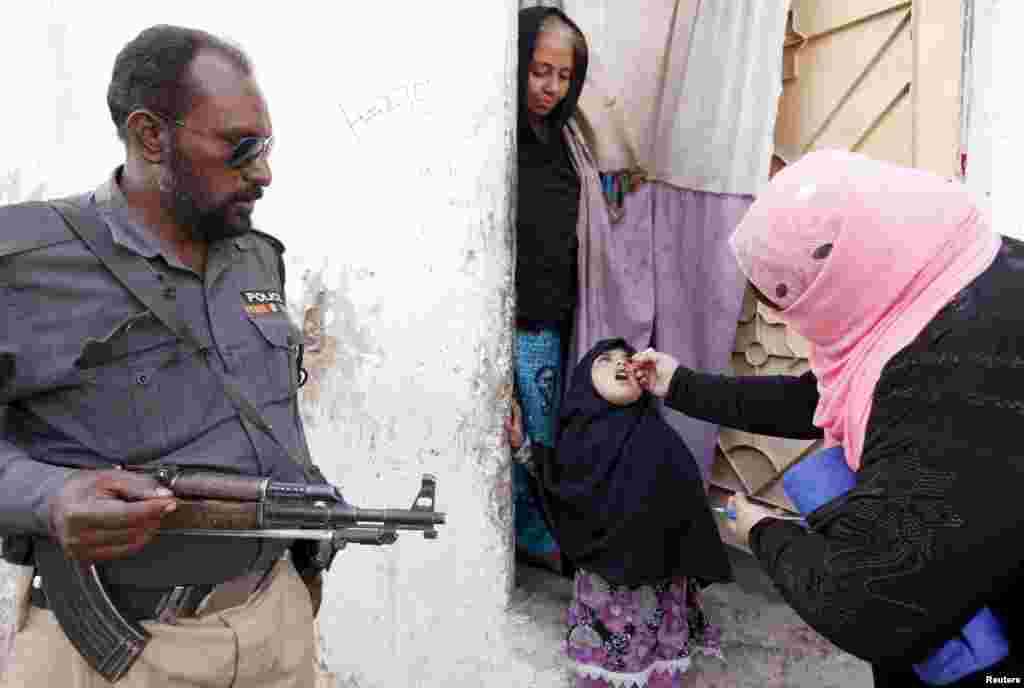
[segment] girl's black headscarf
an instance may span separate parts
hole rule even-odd
[[[518,124],[518,164],[516,230],[517,255],[516,268],[517,318],[519,323],[542,323],[562,327],[571,320],[577,297],[577,227],[581,188],[581,181],[564,138],[566,124],[575,113],[586,75],[588,58],[585,38],[576,25],[561,11],[546,7],[534,7],[519,11]],[[575,32],[572,78],[566,96],[544,119],[545,137],[538,137],[529,123],[527,112],[527,89],[530,67],[542,25],[550,17],[556,17]]]
[[[599,395],[592,383],[592,365],[600,354],[615,349],[635,353],[623,338],[600,341],[576,367],[561,413],[561,426],[556,452],[548,467],[545,484],[548,505],[561,549],[576,566],[596,573],[612,583],[634,586],[659,582],[675,576],[692,576],[706,583],[732,581],[731,567],[705,496],[700,471],[693,456],[678,434],[663,419],[655,399],[648,392],[630,406],[615,406]]]

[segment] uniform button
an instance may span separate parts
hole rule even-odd
[[[148,376],[144,374],[137,375],[136,382],[140,385],[145,385],[149,382]]]

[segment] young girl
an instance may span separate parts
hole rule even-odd
[[[629,360],[634,351],[623,339],[600,341],[577,365],[561,414],[561,426],[555,454],[542,468],[545,500],[562,553],[578,567],[568,619],[567,653],[577,676],[577,688],[619,687],[660,688],[679,686],[694,651],[720,656],[719,634],[702,612],[699,589],[711,583],[732,581],[732,569],[705,497],[700,470],[690,451],[660,414],[653,396],[640,387]]]

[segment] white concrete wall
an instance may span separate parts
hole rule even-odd
[[[1011,0],[975,0],[975,58],[973,102],[970,132],[968,136],[969,158],[967,180],[979,193],[990,193],[995,227],[1001,233],[1024,240],[1024,220],[1017,205],[1021,195],[1021,165],[1024,158],[1024,131],[1020,128],[1024,118],[1024,98],[1020,87],[1019,66],[1024,55],[1024,47],[1016,29],[1024,19],[1024,6]]]
[[[196,26],[238,41],[251,55],[271,109],[277,142],[272,158],[275,180],[255,216],[259,226],[286,241],[288,274],[287,297],[296,321],[303,324],[308,307],[321,303],[321,350],[309,353],[315,379],[306,391],[302,406],[313,454],[355,505],[409,507],[425,471],[439,477],[439,508],[448,512],[448,523],[433,543],[408,534],[391,548],[353,547],[339,555],[329,576],[320,618],[324,659],[343,687],[553,686],[562,683],[551,663],[558,644],[536,655],[532,630],[505,613],[513,577],[507,452],[500,444],[504,404],[497,399],[510,378],[511,234],[516,57],[513,49],[517,0],[461,3],[456,12],[429,2],[322,3],[304,0],[264,5],[188,0],[152,5],[56,0],[21,4],[5,18],[0,58],[5,67],[3,120],[0,129],[0,203],[89,189],[102,181],[124,157],[104,103],[115,53],[142,28],[159,22]]]
[[[965,66],[963,78],[963,97],[961,139],[962,150],[968,153],[966,184],[976,193],[983,196],[990,196],[992,187],[992,141],[990,137],[995,103],[992,97],[993,55],[992,44],[995,19],[999,8],[998,0],[964,0],[965,31],[970,41],[965,43]]]

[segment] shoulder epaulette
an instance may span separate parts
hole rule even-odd
[[[269,242],[275,249],[279,253],[285,253],[285,246],[279,239],[263,231],[252,229],[249,233],[263,238]]]
[[[284,245],[280,240],[273,236],[264,232],[253,229],[249,231],[249,236],[258,237],[270,244],[277,254],[277,266],[282,288],[284,287],[285,281],[285,266],[283,256],[285,249]]]

